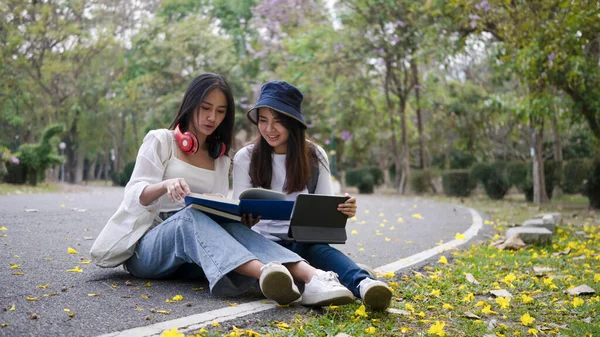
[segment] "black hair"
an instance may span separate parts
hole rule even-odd
[[[305,189],[311,178],[311,166],[318,166],[319,163],[327,167],[325,159],[321,155],[314,143],[310,141],[306,135],[306,128],[297,120],[270,108],[271,111],[287,130],[288,134],[286,158],[286,176],[283,191],[289,194],[295,192],[301,191]],[[254,143],[251,159],[249,176],[250,175],[252,186],[270,189],[272,177],[272,158],[273,148],[260,134]]]
[[[174,130],[178,124],[182,132],[188,131],[189,126],[195,113],[206,95],[213,90],[218,89],[225,95],[227,103],[226,116],[211,136],[221,141],[226,146],[227,152],[231,147],[233,136],[233,130],[235,114],[235,108],[233,96],[231,89],[225,78],[218,74],[206,73],[200,75],[193,80],[188,87],[185,93],[178,112],[169,129]]]

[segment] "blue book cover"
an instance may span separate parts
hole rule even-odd
[[[219,222],[226,220],[240,221],[242,214],[251,214],[255,217],[260,215],[263,220],[290,220],[294,201],[282,200],[281,195],[286,196],[279,192],[256,189],[252,189],[248,193],[240,195],[240,201],[238,201],[211,195],[193,193],[185,198],[185,203],[203,212]]]

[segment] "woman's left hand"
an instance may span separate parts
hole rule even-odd
[[[349,217],[353,217],[355,216],[357,207],[356,202],[356,198],[352,197],[347,193],[345,193],[345,195],[348,199],[342,204],[338,205],[338,211],[340,211]]]

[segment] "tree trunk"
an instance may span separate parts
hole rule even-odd
[[[533,202],[536,204],[544,204],[549,202],[545,186],[544,165],[542,154],[543,138],[543,129],[544,125],[543,121],[539,123],[539,132],[536,128],[532,117],[530,120],[530,124],[533,154]]]
[[[390,85],[391,77],[392,66],[387,61],[386,66],[386,75],[384,83],[384,90],[389,120],[391,133],[392,153],[393,159],[396,165],[395,171],[396,173],[394,184],[397,189],[399,185],[400,177],[399,172],[401,171],[401,167],[400,156],[398,152],[397,141],[397,137],[395,128],[394,117],[393,119],[394,111],[394,105],[390,97]]]
[[[428,165],[428,161],[426,157],[424,142],[423,125],[421,108],[420,99],[421,94],[419,78],[419,73],[418,66],[415,60],[413,58],[411,61],[411,66],[413,77],[413,81],[415,90],[416,108],[417,126],[418,130],[419,146],[419,167],[424,170]]]
[[[406,113],[405,109],[406,105],[406,100],[401,97],[400,100],[400,108],[401,126],[402,140],[401,149],[402,175],[397,190],[398,194],[406,194],[407,192],[408,179],[410,172],[410,163],[408,143],[408,135],[406,119]]]
[[[555,166],[554,179],[555,182],[552,193],[552,197],[555,198],[561,196],[563,193],[563,154],[560,133],[558,127],[558,120],[556,110],[552,118],[553,138],[553,145]]]

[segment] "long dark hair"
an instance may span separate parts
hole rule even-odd
[[[287,129],[288,133],[286,160],[286,176],[283,191],[289,194],[301,191],[305,189],[311,177],[311,166],[318,166],[320,162],[326,167],[325,161],[317,149],[316,145],[307,138],[305,129],[299,122],[292,118],[271,109],[282,125]],[[251,179],[252,186],[270,189],[272,177],[272,158],[273,148],[260,134],[254,142],[251,158],[249,174]]]
[[[187,131],[192,120],[194,114],[198,109],[200,104],[208,93],[216,89],[222,91],[226,98],[227,103],[226,114],[225,118],[212,134],[210,138],[216,138],[223,142],[226,147],[228,152],[232,144],[235,109],[233,95],[230,87],[224,78],[220,75],[210,73],[206,73],[198,76],[191,82],[186,91],[178,112],[169,129],[174,130],[178,124],[182,132]]]

